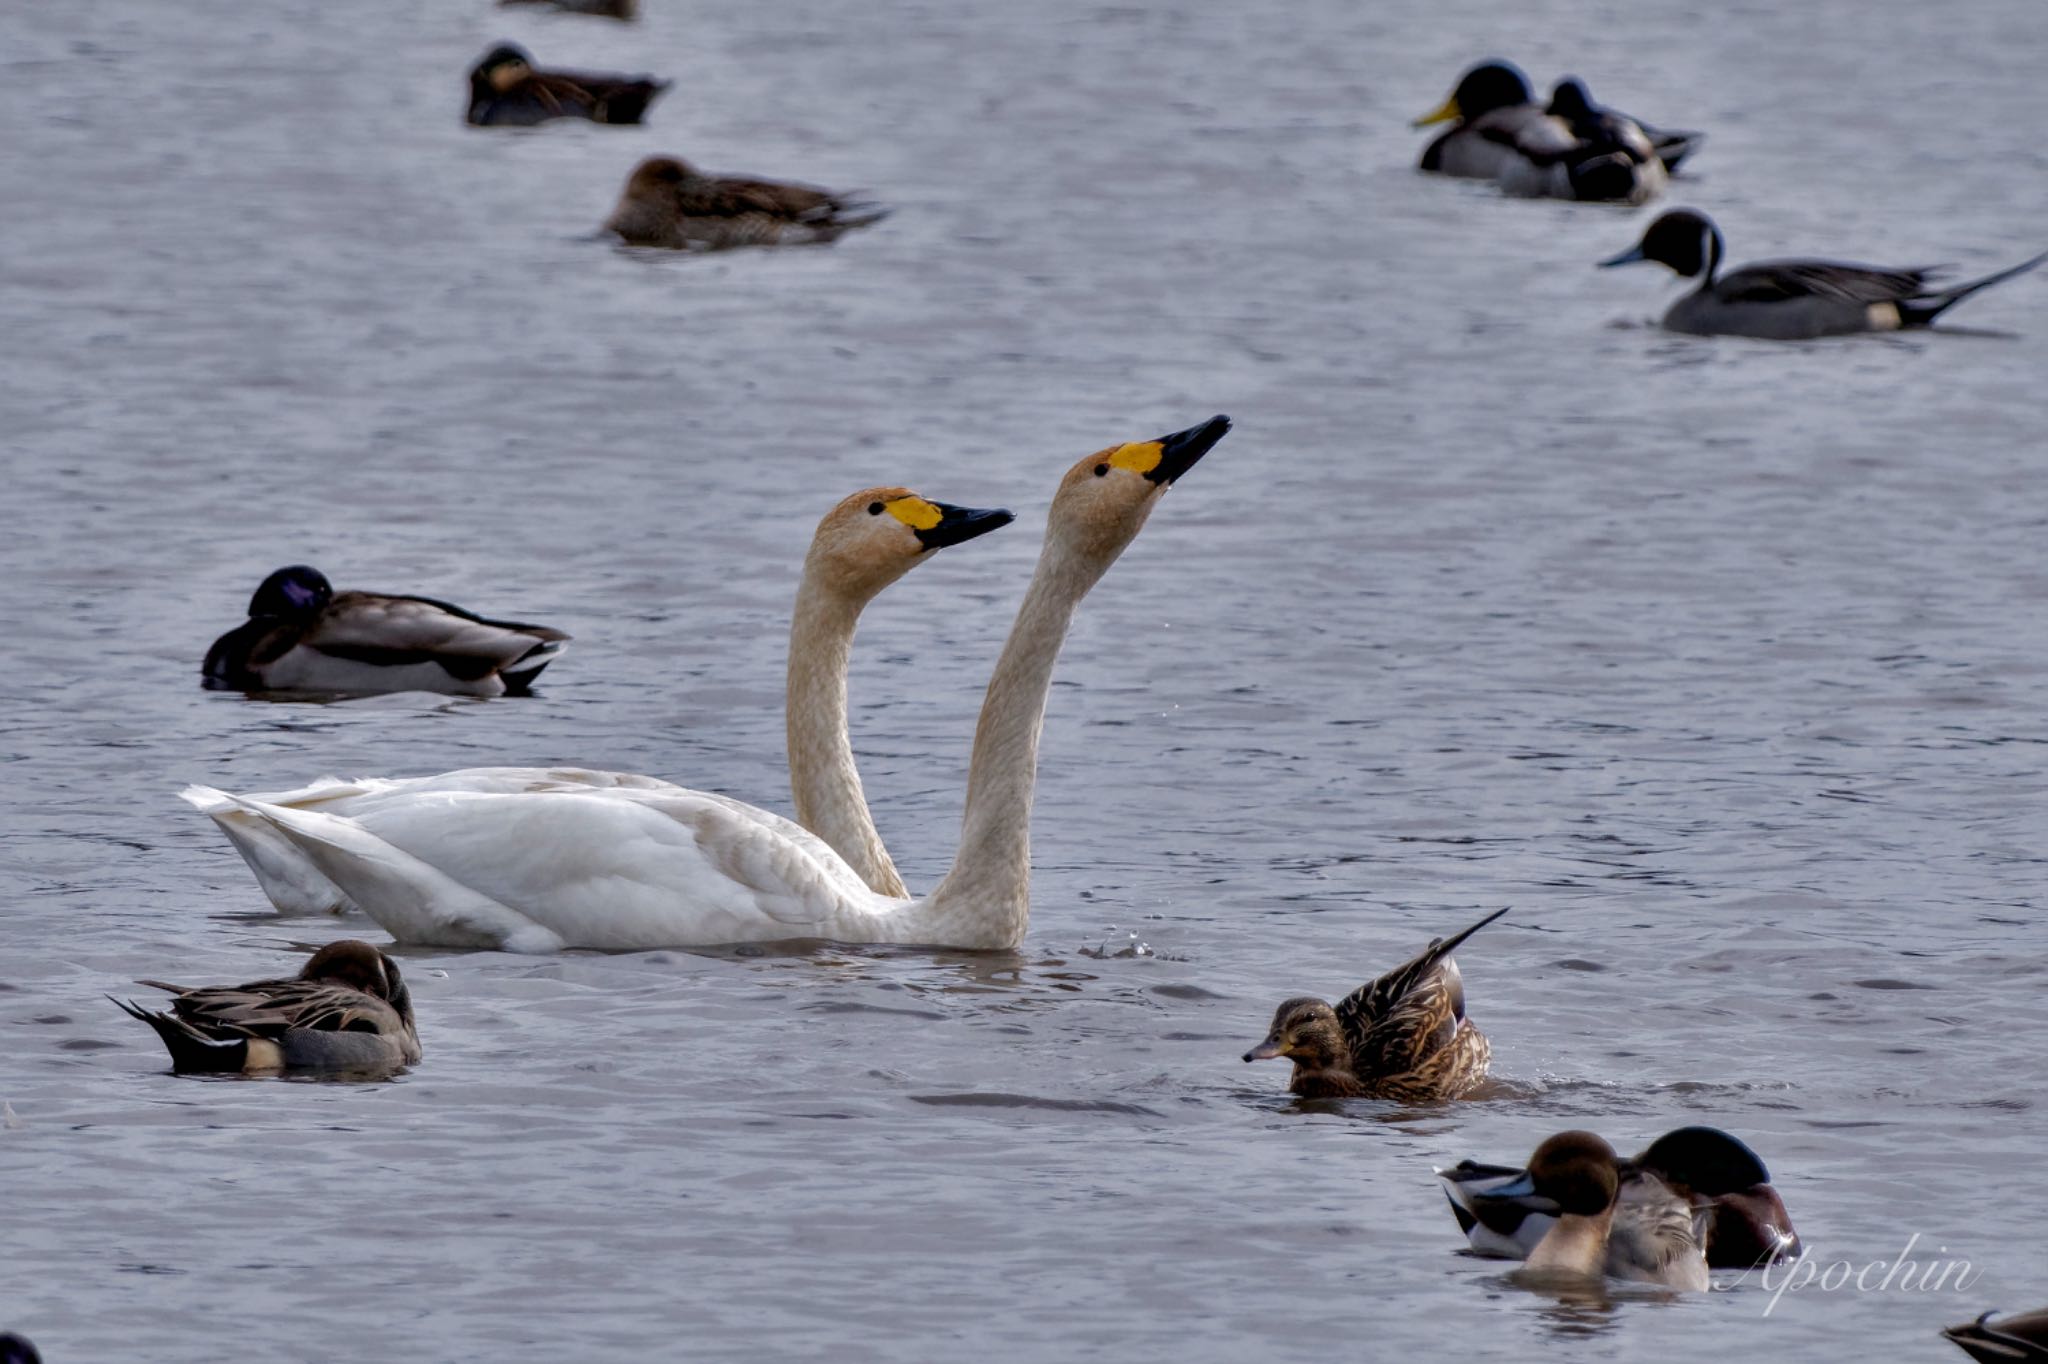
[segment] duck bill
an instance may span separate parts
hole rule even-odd
[[[1162,451],[1157,463],[1143,475],[1157,485],[1170,486],[1190,469],[1228,433],[1233,424],[1227,416],[1219,414],[1201,425],[1157,439]]]
[[[1609,259],[1599,262],[1599,268],[1612,268],[1629,264],[1642,262],[1647,259],[1640,244],[1626,251]]]
[[[1455,94],[1445,100],[1436,110],[1414,120],[1411,126],[1417,128],[1424,127],[1461,118],[1461,112]]]
[[[1284,1042],[1275,1035],[1268,1038],[1244,1054],[1242,1059],[1246,1062],[1284,1058],[1286,1054]]]
[[[964,543],[1010,523],[1015,517],[1006,509],[978,509],[961,507],[931,500],[930,505],[940,512],[940,520],[931,527],[917,530],[916,534],[924,549],[933,550]]]

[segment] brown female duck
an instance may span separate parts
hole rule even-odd
[[[1466,1016],[1461,976],[1451,953],[1476,931],[1508,912],[1503,908],[1448,939],[1436,939],[1418,956],[1353,992],[1334,1006],[1313,996],[1290,999],[1278,1007],[1268,1038],[1243,1056],[1245,1061],[1286,1058],[1295,1062],[1290,1091],[1305,1098],[1373,1097],[1413,1103],[1435,1102],[1460,1096],[1486,1077],[1491,1044]]]
[[[470,72],[470,100],[465,121],[474,126],[530,126],[560,118],[582,118],[599,124],[640,124],[649,105],[668,88],[668,83],[648,77],[535,69],[528,54],[516,45],[502,44],[486,54]]]
[[[631,174],[606,228],[628,244],[676,249],[720,249],[739,246],[829,243],[845,232],[880,221],[889,211],[863,199],[798,184],[703,174],[676,157],[655,157],[642,162]]]
[[[177,1073],[261,1073],[285,1070],[382,1070],[419,1061],[421,1054],[409,991],[395,962],[375,947],[359,940],[340,940],[315,952],[296,977],[262,980],[238,986],[191,988],[146,979],[137,983],[173,993],[170,1013],[148,1011],[129,1001],[113,1000],[128,1013],[152,1026],[166,1045]]]

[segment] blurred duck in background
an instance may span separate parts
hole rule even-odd
[[[631,174],[606,228],[627,244],[685,250],[831,243],[845,232],[881,221],[889,211],[855,194],[840,194],[804,185],[747,178],[706,175],[678,158],[663,156],[645,160]]]
[[[530,126],[560,118],[578,118],[602,124],[640,124],[649,105],[668,88],[668,83],[650,77],[535,69],[526,51],[506,43],[486,54],[470,72],[470,101],[465,120],[473,126]]]

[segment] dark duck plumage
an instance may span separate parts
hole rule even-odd
[[[465,119],[473,126],[529,126],[560,118],[579,118],[603,124],[640,124],[648,107],[669,85],[652,77],[535,69],[527,53],[513,44],[500,45],[482,58],[470,73],[470,101]]]
[[[889,211],[861,198],[798,184],[701,174],[681,159],[659,156],[642,162],[631,174],[606,228],[628,244],[676,249],[716,249],[754,245],[787,245],[831,242],[844,232],[879,221]]]
[[[549,8],[563,13],[578,14],[628,21],[634,20],[638,13],[638,0],[499,0],[501,6],[510,7],[517,6]]]
[[[1461,976],[1451,953],[1476,931],[1508,912],[1503,908],[1448,939],[1437,939],[1415,958],[1363,986],[1333,1006],[1313,997],[1294,998],[1278,1007],[1267,1039],[1244,1055],[1244,1061],[1286,1058],[1294,1063],[1290,1092],[1305,1098],[1371,1097],[1415,1103],[1440,1101],[1462,1095],[1486,1077],[1491,1044],[1466,1016]]]
[[[146,979],[137,983],[173,993],[170,1012],[151,1012],[129,1001],[113,1000],[130,1015],[150,1024],[166,1045],[177,1073],[257,1073],[284,1070],[382,1070],[419,1061],[421,1054],[409,991],[395,961],[368,943],[342,939],[313,953],[297,976],[228,987],[189,988]]]
[[[1667,212],[1652,222],[1637,246],[1599,264],[1607,268],[1645,261],[1663,264],[1682,277],[1699,279],[1698,287],[1672,305],[1661,321],[1665,330],[1696,335],[1730,335],[1789,340],[1926,327],[1950,307],[1981,290],[2035,268],[2048,257],[2046,252],[2005,270],[1950,288],[1936,288],[1936,268],[1891,268],[1809,259],[1790,259],[1752,263],[1719,275],[1725,247],[1721,233],[1708,216],[1686,208]]]
[[[1586,143],[1627,150],[1634,157],[1645,149],[1656,156],[1667,172],[1672,172],[1705,141],[1702,133],[1657,128],[1614,110],[1595,103],[1582,79],[1567,76],[1554,86],[1547,114],[1561,119]]]
[[[247,622],[219,638],[208,652],[201,671],[211,689],[276,692],[369,693],[415,690],[486,697],[527,692],[534,678],[561,653],[571,636],[549,627],[487,619],[432,598],[351,591],[336,593],[318,570],[300,564],[274,571],[253,594]]]
[[[41,1356],[35,1346],[25,1338],[12,1332],[0,1333],[0,1364],[41,1364]]]
[[[1991,1311],[1980,1315],[1974,1322],[1945,1328],[1941,1334],[1982,1364],[2048,1364],[2048,1308],[2012,1315],[1993,1322]]]
[[[1419,162],[1420,170],[1458,177],[1489,180],[1511,195],[1639,204],[1661,193],[1666,183],[1665,165],[1642,130],[1625,116],[1584,103],[1582,126],[1576,126],[1555,107],[1538,106],[1525,74],[1510,63],[1495,58],[1469,69],[1440,108],[1414,121],[1418,127],[1452,120],[1453,126],[1427,146]],[[1575,90],[1566,92],[1566,109],[1584,88],[1573,81]]]

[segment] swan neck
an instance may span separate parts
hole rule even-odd
[[[786,734],[795,819],[838,852],[870,888],[885,895],[904,897],[907,892],[873,822],[857,770],[848,728],[848,674],[852,644],[864,601],[831,589],[808,564],[792,615],[786,691]]]

